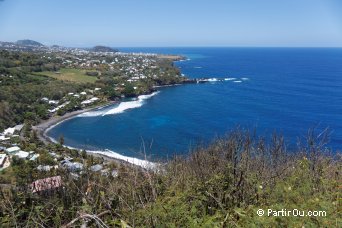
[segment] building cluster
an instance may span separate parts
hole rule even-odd
[[[12,144],[11,141],[16,141],[16,139],[20,137],[20,133],[23,127],[23,125],[22,124],[11,128],[5,129],[4,132],[0,133],[0,170],[4,169],[10,166],[12,157],[15,156],[21,159],[29,160],[34,161],[39,157],[39,154],[38,154],[33,151],[27,151],[29,152],[22,150],[16,143]]]
[[[89,171],[107,177],[117,177],[119,171],[110,167],[110,162],[100,161],[89,166],[87,164],[86,160],[78,158],[74,158],[64,154],[59,154],[53,151],[49,151],[45,156],[49,156],[53,161],[54,165],[48,164],[44,164],[38,159],[42,156],[40,153],[33,151],[24,151],[18,144],[12,143],[13,136],[16,137],[15,133],[21,134],[20,133],[22,127],[16,126],[16,127],[7,129],[0,135],[3,136],[0,141],[0,172],[10,167],[14,157],[36,165],[35,169],[46,174],[51,176],[43,179],[39,179],[30,184],[29,187],[33,193],[38,193],[43,191],[50,190],[63,186],[62,176],[53,176],[53,172],[49,171],[61,169],[66,170],[73,179],[78,179],[82,173]]]
[[[159,68],[156,62],[157,55],[153,53],[135,53],[113,52],[96,52],[85,49],[77,48],[71,48],[59,46],[24,46],[9,42],[0,42],[0,49],[15,51],[30,51],[39,53],[43,53],[41,58],[45,58],[49,60],[57,59],[61,63],[63,67],[68,67],[82,69],[95,69],[101,67],[111,71],[115,71],[123,76],[131,77],[127,80],[135,81],[139,79],[143,79],[149,76],[157,78],[158,74],[149,75],[147,71]]]
[[[180,60],[183,58],[179,56],[174,56],[160,55],[152,53],[130,53],[110,51],[106,52],[103,51],[99,52],[88,49],[63,47],[59,46],[22,46],[12,43],[0,42],[0,49],[19,51],[24,51],[27,49],[40,55],[40,57],[50,63],[53,63],[56,68],[52,68],[57,72],[54,73],[58,74],[58,68],[70,68],[86,70],[88,75],[94,77],[103,78],[107,76],[119,80],[119,83],[130,83],[139,84],[140,81],[150,84],[151,82],[156,81],[165,77],[182,77],[175,72],[169,70],[163,66],[162,59],[176,60]],[[141,87],[144,92],[144,86],[140,85],[134,86],[139,90]],[[58,109],[51,109],[53,113],[62,107],[54,107]],[[89,101],[84,103],[87,104],[91,103],[93,101]],[[116,88],[116,90],[121,90],[120,88]]]
[[[61,99],[59,100],[52,100],[46,97],[41,98],[41,101],[49,105],[49,111],[48,109],[49,114],[53,114],[57,112],[59,110],[64,108],[71,103],[71,101],[77,102],[72,105],[76,106],[71,108],[75,108],[74,109],[87,107],[88,106],[100,101],[101,99],[97,96],[101,95],[100,90],[101,92],[101,88],[95,88],[91,90],[89,89],[88,89],[79,93],[75,93],[71,92],[69,93]]]
[[[119,52],[115,53],[109,52],[105,53],[89,52],[78,50],[73,52],[72,56],[71,54],[65,55],[64,53],[60,53],[57,57],[62,63],[62,67],[82,69],[93,70],[97,70],[101,69],[121,77],[125,77],[128,82],[132,82],[137,81],[141,79],[152,78],[157,78],[164,75],[163,71],[159,69],[156,56],[155,54],[146,53],[123,53]],[[46,55],[45,58],[49,58]]]

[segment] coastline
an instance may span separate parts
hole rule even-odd
[[[115,102],[110,102],[106,104],[97,105],[97,106],[67,113],[62,116],[55,116],[39,124],[31,127],[34,130],[36,130],[39,140],[45,144],[54,143],[54,144],[58,143],[56,140],[51,138],[46,134],[48,130],[65,121],[73,118],[81,114],[97,110],[115,104],[122,102],[123,101],[113,101]],[[102,151],[98,151],[86,150],[87,153],[93,155],[93,156],[102,158],[106,160],[114,161],[122,163],[134,165],[146,169],[156,169],[160,163],[151,162],[146,159],[140,159],[138,158],[125,156],[114,151],[108,150],[107,149]],[[64,146],[70,149],[80,150],[78,151],[84,150],[81,148],[76,148],[65,145]],[[149,94],[153,96],[153,93]],[[141,96],[146,96],[145,94]]]
[[[108,102],[105,104],[100,104],[93,107],[83,109],[67,113],[62,116],[53,116],[32,127],[32,129],[36,131],[39,139],[41,141],[45,144],[49,144],[50,143],[54,144],[59,143],[54,139],[50,138],[47,133],[50,129],[63,122],[85,113],[98,110],[98,109],[122,102],[121,98],[119,101]],[[160,163],[151,162],[146,159],[140,159],[133,157],[128,157],[107,149],[103,151],[86,151],[87,153],[92,155],[96,157],[100,157],[104,159],[118,162],[122,162],[138,166],[143,168],[152,169],[156,168]],[[148,93],[142,95],[153,95],[156,91],[156,89],[166,87],[177,86],[191,83],[192,84],[198,83],[197,80],[185,78],[185,80],[175,84],[168,84],[156,86],[153,86],[153,90]],[[169,59],[173,61],[184,61],[187,59],[183,56],[175,55],[160,55],[157,57],[164,59]],[[71,149],[82,150],[81,148],[76,148],[65,146]]]
[[[91,111],[111,105],[116,103],[118,102],[110,102],[106,104],[101,104],[94,107],[87,108],[67,113],[62,116],[54,116],[38,124],[39,125],[32,126],[32,129],[36,131],[39,139],[45,144],[51,143],[55,143],[51,138],[46,135],[47,130],[67,120],[75,117],[80,114]]]
[[[103,103],[95,106],[67,113],[62,116],[54,116],[32,127],[32,129],[36,131],[39,139],[41,141],[45,144],[49,144],[50,143],[55,144],[59,143],[54,139],[50,138],[47,133],[50,129],[61,123],[65,121],[73,118],[79,115],[98,110],[99,109],[107,107],[114,104],[120,104],[123,100],[114,101],[108,102],[104,104]],[[152,169],[156,168],[160,163],[151,162],[146,159],[140,159],[138,158],[125,156],[114,151],[109,150],[99,151],[91,151],[86,150],[87,153],[97,157],[101,157],[105,159],[114,161],[118,162],[122,162],[138,166],[143,168]],[[198,83],[198,79],[188,79],[180,83],[156,86],[152,87],[154,89],[166,87],[170,87],[188,84],[193,84]],[[152,95],[159,92],[159,91],[154,90],[149,93],[141,95],[140,96],[145,96]],[[81,148],[75,148],[64,145],[71,149],[80,150],[84,150]]]

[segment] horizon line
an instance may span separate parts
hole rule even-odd
[[[118,49],[121,48],[342,48],[342,46],[224,46],[226,45],[218,46],[209,46],[211,45],[204,46],[206,45],[200,46],[188,46],[182,45],[176,46],[170,45],[172,46],[149,46],[151,45],[145,46],[117,46],[101,44],[97,44],[99,45],[80,46],[64,45],[57,45],[59,46],[71,48],[91,48],[97,46],[105,46]],[[44,45],[47,46],[54,46],[52,45]]]
[[[45,44],[46,42],[42,42],[36,41],[44,45],[45,46],[50,47],[54,45],[71,48],[91,48],[95,46],[105,46],[113,48],[342,48],[342,46],[293,46],[273,45],[269,46],[265,45],[265,46],[260,45],[256,46],[244,45],[167,45],[163,46],[159,45],[155,46],[149,45],[141,45],[143,46],[137,45],[131,45],[133,46],[125,45],[121,45],[117,46],[110,44],[103,44],[99,43],[99,44],[84,45],[80,45],[50,44],[49,45]],[[7,42],[14,43],[17,41],[2,41],[0,40],[2,42]],[[28,39],[26,40],[31,40],[35,41],[37,40],[32,39]]]

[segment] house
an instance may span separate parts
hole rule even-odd
[[[57,105],[59,102],[60,101],[53,100],[49,100],[48,103],[53,105]]]
[[[72,162],[68,161],[62,164],[67,170],[71,172],[75,172],[83,170],[83,164],[82,164],[78,162]]]
[[[62,185],[62,181],[61,176],[53,176],[55,177],[50,177],[42,179],[37,180],[33,182],[29,185],[30,188],[33,193],[36,193],[44,191],[50,190],[61,187]]]
[[[118,177],[118,171],[117,170],[113,170],[111,173],[112,177]]]
[[[37,168],[37,170],[42,171],[46,171],[47,172],[51,170],[52,169],[58,169],[58,166],[57,165],[53,166],[48,165],[42,166],[44,165],[39,165]]]
[[[96,172],[97,172],[103,169],[103,166],[99,164],[97,164],[90,167],[90,169],[91,171]]]
[[[3,133],[1,133],[5,136],[9,135],[13,135],[15,131],[15,127],[11,128],[9,128],[5,129]]]
[[[27,157],[31,154],[29,152],[21,151],[21,150],[17,152],[12,155],[17,156],[20,158],[23,159],[29,158]]]
[[[0,141],[3,141],[10,140],[10,138],[8,138],[2,135],[0,135]]]
[[[7,155],[5,154],[0,154],[0,168],[2,168],[6,160]]]
[[[86,100],[80,103],[83,105],[90,104],[100,99],[96,97],[94,97],[88,100]]]
[[[5,150],[7,154],[8,153],[10,155],[14,154],[20,151],[21,150],[18,146],[15,146],[8,148]]]
[[[18,126],[17,124],[14,128],[16,129],[14,130],[20,132],[24,126],[24,124],[20,124]]]
[[[79,179],[80,176],[79,175],[74,173],[70,173],[70,177],[75,180]]]
[[[61,156],[57,154],[54,152],[49,152],[49,153],[53,158],[57,158],[57,159],[61,157]]]
[[[40,155],[39,154],[35,154],[28,160],[33,161],[35,161]]]
[[[104,176],[108,177],[110,175],[115,178],[116,177],[118,177],[118,171],[115,169],[110,172],[111,171],[107,168],[108,169],[102,169],[100,172],[102,176]]]

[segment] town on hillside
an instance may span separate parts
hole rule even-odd
[[[28,40],[22,40],[15,42],[0,42],[0,160],[1,184],[13,184],[18,181],[16,177],[17,172],[33,173],[32,183],[41,186],[31,191],[42,191],[46,189],[61,186],[47,183],[42,187],[39,180],[46,179],[42,182],[55,182],[60,179],[58,170],[67,171],[74,178],[78,178],[80,174],[86,170],[99,173],[100,175],[116,177],[118,175],[117,164],[111,160],[86,155],[84,151],[71,150],[63,146],[63,137],[57,144],[49,144],[36,129],[35,125],[51,119],[62,117],[69,113],[85,110],[119,101],[126,98],[133,99],[138,95],[151,93],[159,86],[178,84],[187,80],[174,65],[173,61],[180,60],[184,57],[169,55],[159,55],[151,53],[124,53],[112,48],[101,46],[86,49],[57,46],[45,46],[36,41]]]

